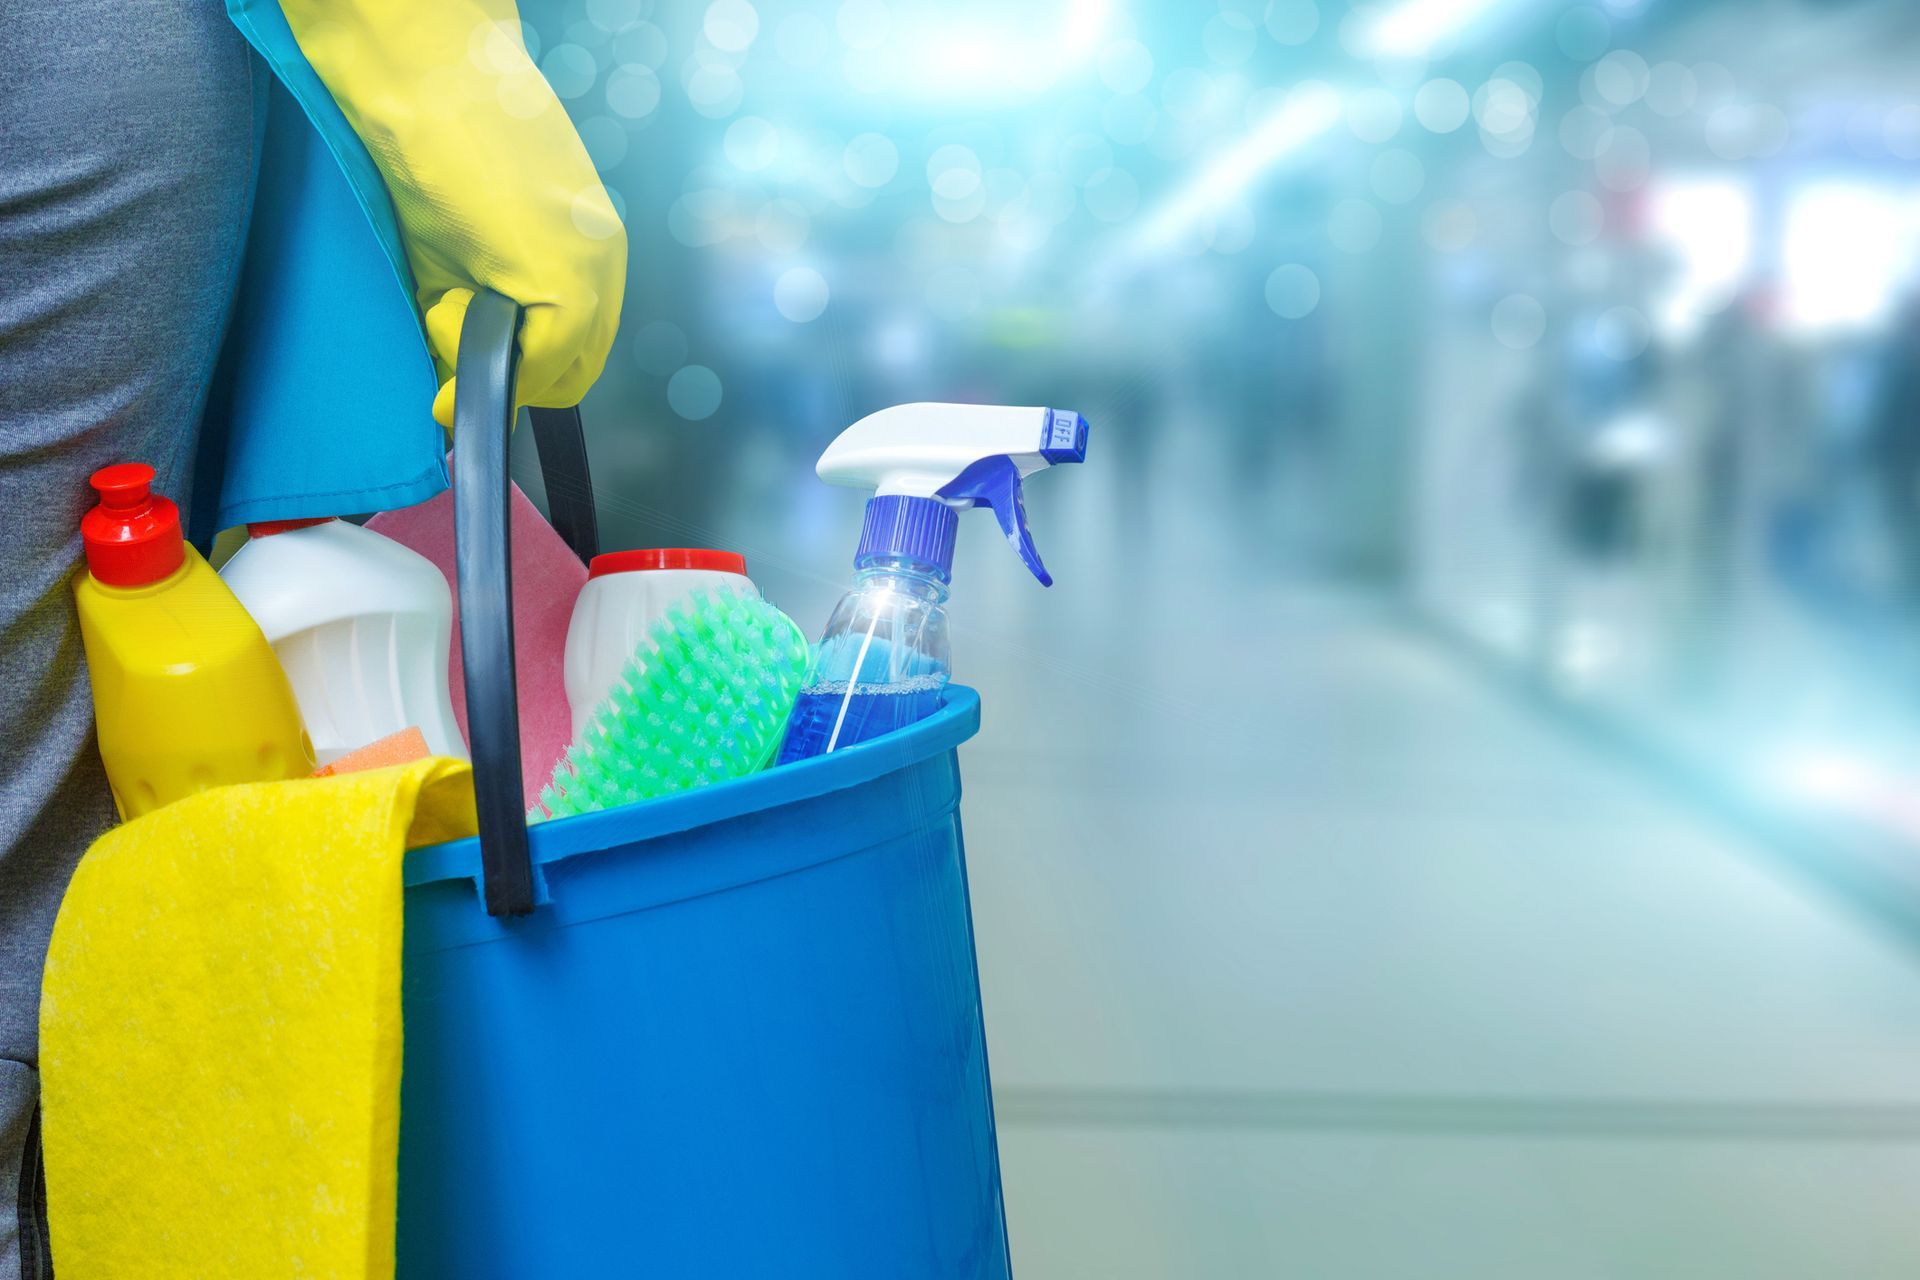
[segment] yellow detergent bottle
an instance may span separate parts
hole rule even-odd
[[[260,629],[206,561],[183,540],[177,505],[150,491],[155,472],[146,464],[126,463],[100,469],[90,478],[101,502],[81,520],[87,567],[76,579],[75,591],[94,701],[101,754],[120,814],[128,820],[200,790],[233,783],[305,777],[314,769],[313,753],[289,681]]]

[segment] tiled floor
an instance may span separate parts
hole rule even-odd
[[[1044,633],[1007,613],[958,638],[967,678],[989,691],[986,730],[964,754],[969,851],[1015,1268],[1025,1280],[1286,1276],[1382,1278],[1913,1277],[1920,1263],[1920,946],[1879,930],[1685,805],[1682,797],[1516,704],[1400,623],[1388,604],[1340,591],[1285,587],[1224,597],[1196,582],[1117,625],[1099,609],[1060,603]],[[1055,635],[1059,647],[1035,651],[1013,637]]]

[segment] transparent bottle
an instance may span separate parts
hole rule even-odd
[[[779,759],[780,764],[805,759],[874,738],[922,719],[938,709],[951,669],[945,605],[949,592],[946,575],[936,563],[896,554],[863,558],[852,588],[836,606],[821,642],[814,677],[798,697]]]
[[[853,588],[837,605],[819,647],[813,680],[797,699],[777,763],[792,763],[863,742],[932,715],[941,704],[951,668],[945,615],[959,514],[976,506],[991,509],[1010,545],[1042,585],[1052,585],[1026,525],[1021,485],[1026,476],[1050,466],[1084,460],[1088,424],[1076,413],[1050,409],[917,402],[871,413],[842,432],[820,458],[816,471],[824,481],[874,490],[865,507]]]

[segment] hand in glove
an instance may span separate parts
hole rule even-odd
[[[280,0],[298,45],[365,144],[388,185],[416,283],[430,348],[445,377],[433,407],[435,419],[450,427],[459,332],[475,289],[489,287],[524,306],[517,394],[520,404],[561,407],[578,403],[605,366],[625,291],[625,231],[566,113],[526,51],[514,0]]]

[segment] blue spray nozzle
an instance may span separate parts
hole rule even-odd
[[[1049,409],[1039,453],[1049,465],[1084,462],[1088,435],[1088,425],[1084,417],[1075,412]]]
[[[992,510],[1004,535],[1025,564],[1042,585],[1050,587],[1053,581],[1041,560],[1026,522],[1021,476],[1018,466],[1006,455],[977,460],[937,493],[939,497],[951,501],[969,500]],[[1081,422],[1080,449],[1084,453],[1084,426]]]
[[[866,416],[841,433],[822,456],[816,469],[823,480],[872,489],[856,564],[894,554],[934,565],[944,580],[950,571],[955,511],[976,505],[991,507],[1011,546],[1043,586],[1052,583],[1026,525],[1021,484],[1023,477],[1051,466],[1084,461],[1090,428],[1077,412],[1049,408],[931,403],[897,405]]]

